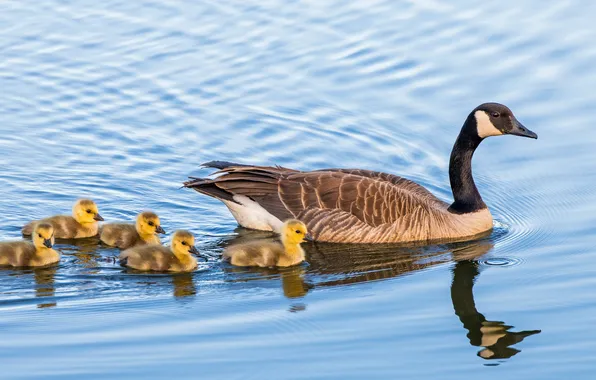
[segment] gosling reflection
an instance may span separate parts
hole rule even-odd
[[[35,293],[33,298],[28,297],[23,301],[31,305],[36,304],[37,308],[48,308],[57,306],[55,299],[55,276],[58,268],[56,265],[32,269],[10,268],[0,267],[0,274],[5,275],[9,277],[18,279],[19,286],[14,286],[19,292],[24,291],[28,292],[30,288]],[[23,284],[27,284],[24,289],[20,289]]]
[[[177,298],[183,298],[196,295],[197,293],[196,287],[193,280],[193,273],[181,273],[172,275],[173,295]]]
[[[35,297],[43,301],[47,299],[55,296],[55,277],[57,269],[55,266],[53,267],[42,268],[34,270],[35,292]],[[54,307],[58,304],[55,302],[41,302],[37,304],[37,308],[47,308]]]
[[[304,297],[312,287],[306,282],[304,278],[306,271],[303,265],[284,268],[241,267],[224,266],[224,272],[228,274],[235,274],[234,278],[229,281],[234,282],[249,282],[260,281],[264,279],[274,279],[279,278],[281,281],[281,286],[284,296],[290,299],[294,299]]]
[[[478,267],[479,263],[473,260],[463,260],[457,262],[453,270],[453,279],[451,287],[451,295],[455,313],[468,331],[467,336],[473,346],[484,347],[478,352],[478,356],[488,360],[495,359],[506,359],[518,354],[520,350],[510,347],[523,341],[526,337],[540,333],[542,330],[534,330],[517,332],[509,331],[513,326],[507,325],[503,322],[486,320],[483,314],[479,313],[476,309],[473,292],[474,283],[479,273]]]

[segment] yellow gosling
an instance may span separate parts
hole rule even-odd
[[[258,241],[234,245],[229,247],[223,252],[223,260],[229,260],[232,265],[239,266],[280,267],[293,266],[304,261],[305,255],[303,250],[300,245],[305,239],[307,232],[307,226],[301,221],[292,219],[285,222],[281,231],[281,244],[270,242],[260,242]]]
[[[131,248],[124,251],[119,255],[120,265],[143,271],[149,271],[190,272],[197,268],[198,262],[192,255],[200,255],[194,244],[195,240],[193,235],[189,231],[183,230],[177,230],[172,237],[171,246],[167,247],[157,244],[144,245]]]
[[[104,220],[99,213],[97,206],[92,200],[86,199],[80,199],[73,206],[72,216],[64,215],[53,216],[37,221],[33,221],[25,225],[22,229],[22,234],[28,236],[32,234],[35,224],[42,222],[51,224],[54,229],[54,237],[60,239],[67,239],[84,238],[96,236],[99,228],[98,221]]]
[[[60,254],[56,250],[52,249],[54,242],[54,229],[52,225],[48,223],[39,223],[34,228],[32,238],[33,242],[23,241],[6,242],[0,243],[0,266],[25,267],[41,267],[56,263],[60,260]]]
[[[138,215],[135,224],[115,223],[104,224],[100,230],[100,240],[107,245],[124,249],[147,244],[162,244],[157,234],[164,234],[165,232],[161,226],[159,217],[153,212],[149,211],[145,211]]]

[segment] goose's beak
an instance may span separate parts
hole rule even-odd
[[[308,232],[305,236],[304,240],[309,241],[314,241],[313,236],[309,233]]]
[[[96,214],[95,215],[93,219],[96,221],[104,221],[104,218],[98,213]]]
[[[52,248],[53,244],[52,243],[51,238],[49,239],[44,239],[44,243],[43,243],[45,247],[50,248]]]
[[[512,124],[512,128],[510,132],[508,134],[525,137],[536,139],[538,138],[537,134],[532,131],[528,129],[522,124],[514,117],[513,116],[511,120]]]
[[[157,226],[156,229],[156,233],[163,234],[165,234],[165,230],[160,226]]]

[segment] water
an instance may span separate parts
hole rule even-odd
[[[20,227],[30,219],[68,211],[76,197],[93,197],[107,221],[132,220],[141,209],[155,209],[168,233],[182,227],[195,232],[200,250],[216,256],[230,241],[262,236],[239,229],[222,203],[179,187],[188,175],[208,175],[198,164],[215,159],[301,168],[353,167],[387,171],[418,181],[443,199],[450,199],[447,170],[450,149],[467,112],[485,100],[509,104],[521,122],[540,135],[537,141],[511,137],[492,138],[482,144],[474,158],[475,179],[496,220],[495,232],[479,241],[426,247],[364,247],[308,245],[309,265],[279,271],[234,269],[216,262],[202,264],[196,273],[173,276],[128,273],[108,260],[119,252],[99,247],[94,239],[59,244],[64,258],[58,267],[33,271],[0,271],[0,360],[3,378],[140,378],[161,377],[325,379],[380,378],[590,378],[595,368],[596,256],[592,236],[596,221],[596,172],[594,164],[596,73],[593,69],[596,5],[569,1],[440,2],[430,1],[175,1],[28,1],[0,2],[0,164],[0,239],[18,238]]]

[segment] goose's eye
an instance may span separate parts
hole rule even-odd
[[[149,226],[154,226],[154,222],[151,221],[149,222],[148,223]]]
[[[184,241],[180,243],[183,245],[185,246],[188,244]]]
[[[493,113],[492,111],[492,116],[496,118],[500,117],[500,113],[495,111]]]
[[[85,211],[88,213],[92,213],[92,210],[88,209]]]

